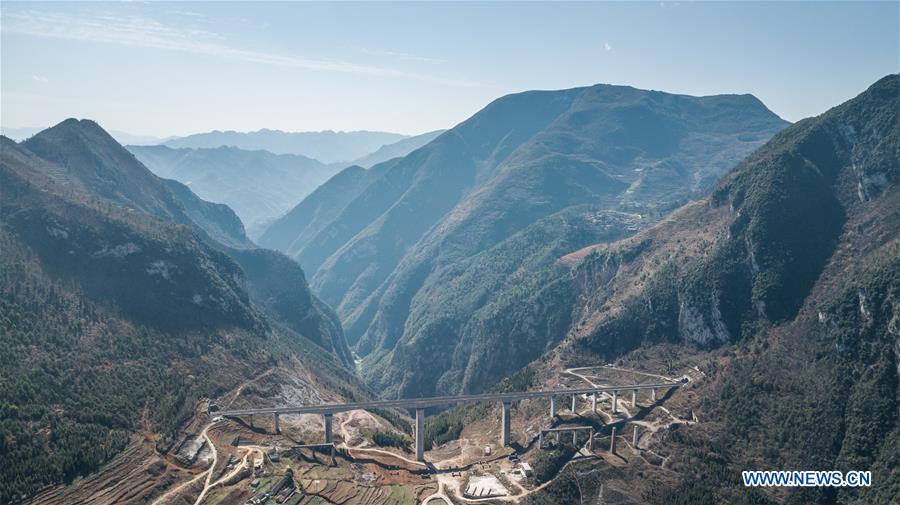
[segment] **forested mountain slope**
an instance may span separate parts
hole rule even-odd
[[[49,484],[64,482],[94,470],[127,445],[137,431],[156,440],[159,451],[169,451],[175,433],[193,415],[199,398],[216,396],[270,367],[299,360],[333,391],[364,391],[345,367],[351,361],[336,316],[310,294],[300,267],[276,251],[228,248],[201,233],[193,221],[187,227],[179,221],[189,215],[149,172],[144,174],[115,151],[98,150],[91,137],[103,131],[94,123],[82,121],[65,127],[74,129],[60,150],[43,137],[37,153],[4,137],[0,138],[0,324],[0,407],[4,436],[0,442],[0,501],[5,503]]]
[[[271,245],[286,248],[311,274],[313,289],[339,312],[350,340],[364,357],[366,381],[389,396],[479,390],[534,358],[563,337],[556,320],[526,338],[530,345],[493,359],[480,351],[496,347],[510,328],[485,326],[487,317],[521,295],[537,296],[559,255],[601,240],[614,240],[644,227],[691,197],[701,195],[721,175],[786,124],[750,95],[691,97],[619,86],[602,85],[568,90],[530,92],[504,97],[408,156],[369,170],[381,172],[321,230]],[[417,358],[428,355],[433,360],[428,367],[416,366]]]

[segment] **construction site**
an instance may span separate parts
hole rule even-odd
[[[676,412],[679,392],[703,376],[689,369],[682,376],[667,376],[610,366],[567,369],[548,387],[511,400],[482,401],[472,396],[451,409],[365,409],[313,397],[315,393],[283,392],[269,409],[244,408],[260,404],[259,393],[266,390],[266,376],[257,377],[231,394],[200,406],[194,421],[165,461],[175,479],[151,505],[185,504],[292,504],[402,504],[517,503],[550,484],[565,466],[591,460],[596,468],[616,469],[635,465],[664,468],[667,456],[654,451],[654,438],[680,425],[698,422],[690,411]],[[470,417],[456,438],[425,440],[430,426],[455,413]],[[320,408],[324,413],[290,413],[290,409]],[[556,391],[587,391],[562,396]]]

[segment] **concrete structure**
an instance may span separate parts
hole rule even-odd
[[[277,434],[281,434],[279,419],[279,414],[275,413],[274,416],[275,433]]]
[[[398,408],[405,409],[416,409],[424,427],[424,409],[429,407],[481,402],[501,402],[503,406],[502,431],[502,441],[505,446],[509,444],[509,423],[510,409],[512,402],[531,399],[551,398],[551,416],[556,414],[554,397],[568,395],[575,396],[584,394],[613,393],[613,412],[617,412],[617,392],[622,389],[645,390],[680,387],[684,382],[674,382],[625,386],[577,388],[560,390],[534,391],[511,393],[496,393],[393,400],[379,400],[359,402],[260,408],[235,410],[210,411],[210,415],[227,417],[252,416],[262,414],[319,414],[324,416],[325,444],[333,443],[332,428],[332,416],[336,413],[357,410]],[[423,437],[416,437],[417,448],[416,452],[418,460],[422,460],[424,452],[424,428]],[[420,415],[418,409],[423,411]]]
[[[324,444],[333,444],[332,423],[333,413],[323,413],[324,425]]]
[[[332,458],[334,457],[335,449],[335,443],[329,443],[325,444],[316,444],[294,445],[290,448],[297,449],[311,449],[317,451],[324,448],[328,449],[329,453]]]
[[[612,412],[614,413],[618,413],[618,390],[613,390],[612,405]]]
[[[632,445],[635,450],[637,450],[638,446],[638,426],[635,425],[634,428],[633,436]]]
[[[501,432],[501,442],[504,447],[508,446],[510,441],[510,416],[511,402],[503,401],[502,403],[501,424],[502,425]]]
[[[556,439],[556,443],[559,444],[559,433],[564,432],[571,431],[573,435],[573,445],[577,445],[577,435],[578,431],[589,431],[589,437],[588,442],[589,446],[589,450],[593,451],[593,442],[595,433],[593,426],[587,425],[589,426],[572,426],[552,428],[544,428],[539,431],[539,448],[544,448],[544,438],[545,434],[555,433]]]
[[[556,417],[556,405],[555,398],[551,396],[550,399],[550,417],[552,418]]]
[[[592,396],[592,411],[595,415],[597,412],[597,395],[595,392]]]
[[[527,478],[529,478],[533,476],[533,470],[531,466],[526,462],[522,462],[521,465],[521,470],[523,475]]]
[[[616,427],[613,427],[611,433],[610,449],[610,453],[615,454],[616,452]]]
[[[632,398],[631,402],[633,407],[637,408],[638,405],[637,404],[636,398],[637,392],[636,390],[632,390]]]
[[[415,443],[416,457],[417,461],[424,461],[424,420],[425,416],[423,408],[417,408],[415,411]]]
[[[652,402],[656,402],[657,398],[656,388],[655,390],[655,388],[651,390],[651,398]]]

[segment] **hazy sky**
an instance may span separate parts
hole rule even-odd
[[[453,126],[502,94],[532,89],[556,89],[608,82],[686,94],[753,93],[782,117],[792,121],[821,112],[853,96],[884,75],[900,72],[900,2],[663,3],[328,3],[18,3],[3,1],[0,5],[0,123],[6,127],[47,126],[70,116],[96,119],[108,129],[163,136],[218,129],[348,130],[365,129],[415,133]]]

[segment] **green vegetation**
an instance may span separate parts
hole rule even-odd
[[[532,459],[532,464],[534,475],[534,479],[539,483],[546,482],[556,476],[562,468],[574,455],[578,449],[564,436],[561,443],[550,448],[536,451]]]
[[[388,421],[391,425],[407,434],[412,434],[412,426],[409,421],[395,410],[389,409],[381,409],[377,408],[369,410],[371,413],[379,416]]]
[[[563,470],[549,485],[538,492],[530,494],[522,501],[523,505],[550,505],[584,503],[591,503],[590,500],[598,495],[602,480],[598,473],[589,471],[587,466],[579,467],[571,465]]]
[[[410,441],[408,437],[389,431],[377,430],[372,433],[373,442],[377,445],[383,447],[394,447],[403,449],[407,449],[410,445]]]

